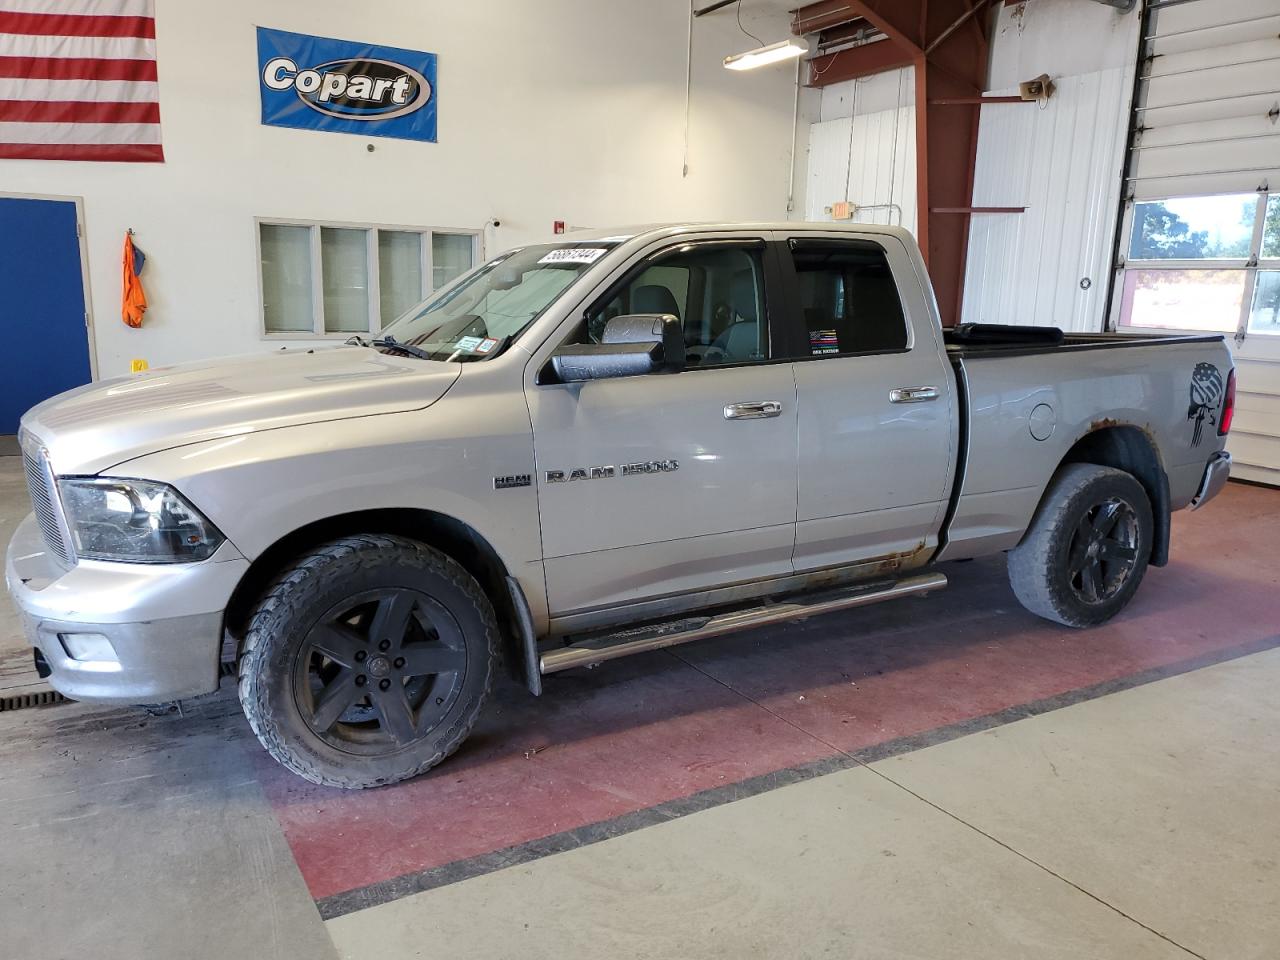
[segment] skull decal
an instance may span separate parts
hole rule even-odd
[[[1216,424],[1224,389],[1223,377],[1217,367],[1208,362],[1200,362],[1195,365],[1190,382],[1190,403],[1186,419],[1195,421],[1191,441],[1192,446],[1198,446],[1202,440],[1203,426],[1206,419],[1212,424]]]

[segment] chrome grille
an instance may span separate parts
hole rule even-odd
[[[60,503],[54,484],[53,475],[43,448],[31,436],[25,436],[21,443],[25,473],[32,506],[47,545],[52,553],[65,563],[72,564],[75,559],[64,532],[65,525]]]

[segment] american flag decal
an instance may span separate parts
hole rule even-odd
[[[160,134],[153,0],[0,0],[0,159],[29,159],[156,162],[164,160]]]

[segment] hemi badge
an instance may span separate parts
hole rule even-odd
[[[526,473],[493,478],[493,485],[495,490],[499,490],[531,486],[532,480],[531,474]]]

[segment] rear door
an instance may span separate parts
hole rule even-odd
[[[620,277],[589,302],[573,333],[556,342],[597,342],[609,317],[627,313],[658,312],[676,314],[684,326],[690,364],[685,371],[569,384],[540,382],[543,360],[535,359],[526,389],[533,425],[545,572],[552,615],[558,617],[790,573],[796,516],[796,388],[785,350],[776,341],[776,264],[763,234],[748,239],[673,240],[636,258]]]
[[[76,201],[0,196],[0,287],[5,301],[0,309],[0,331],[5,347],[0,352],[0,435],[15,434],[22,414],[40,401],[91,381],[90,354]]]
[[[907,564],[924,561],[937,545],[937,536],[949,497],[956,453],[958,417],[953,375],[941,349],[941,336],[905,245],[891,235],[807,234],[791,236],[780,251],[794,319],[804,333],[795,369],[798,399],[798,524],[793,566],[799,572],[878,558],[899,557]]]

